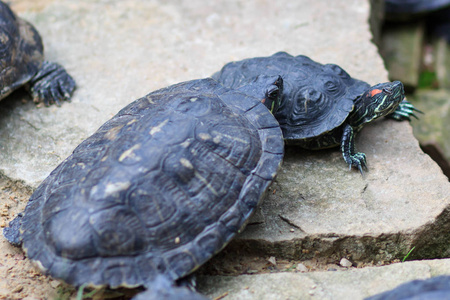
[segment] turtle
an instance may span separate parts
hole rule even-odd
[[[31,196],[23,214],[19,214],[2,233],[14,245],[21,245],[29,259],[35,262],[43,272],[75,286],[145,287],[146,291],[136,297],[140,299],[205,299],[201,295],[175,283],[195,270],[225,246],[243,227],[277,173],[284,154],[284,142],[279,124],[264,104],[280,100],[283,84],[280,76],[261,76],[236,89],[227,88],[211,78],[199,79],[180,83],[153,92],[129,104],[103,125],[91,136],[82,142],[39,186]]]
[[[281,102],[271,102],[266,104],[280,124],[286,144],[297,145],[303,148],[315,150],[340,146],[343,157],[349,168],[356,167],[363,175],[363,170],[367,170],[366,155],[355,151],[354,141],[356,135],[364,125],[382,116],[389,116],[397,120],[411,119],[410,116],[417,117],[414,112],[418,111],[413,105],[406,101],[403,85],[400,81],[382,83],[372,86],[365,82],[351,77],[345,70],[335,64],[321,64],[303,55],[293,56],[285,52],[278,52],[271,56],[251,58],[226,64],[221,70],[211,76],[225,86],[233,88],[262,74],[267,75],[279,75],[283,78],[284,86]]]
[[[395,288],[391,290],[366,298],[364,300],[437,300],[450,299],[450,275],[442,275],[440,276],[434,277],[424,280],[413,280],[406,283],[402,284]]]
[[[65,100],[69,100],[76,86],[75,82],[62,66],[57,63],[44,60],[44,52],[42,40],[38,32],[31,24],[15,15],[8,5],[0,1],[0,100],[2,100],[18,88],[23,86],[27,88],[35,102],[42,102],[47,106],[54,103],[60,107],[60,101]]]
[[[405,0],[385,0],[385,12],[388,14],[398,15],[399,14],[407,15],[418,14],[423,14],[442,9],[450,6],[450,0]]]

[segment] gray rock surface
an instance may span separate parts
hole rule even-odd
[[[424,279],[441,275],[449,274],[450,266],[450,259],[434,260],[400,263],[382,267],[372,267],[361,269],[352,269],[347,271],[302,273],[298,272],[289,272],[255,275],[227,276],[215,276],[203,277],[199,279],[200,291],[213,299],[225,295],[225,299],[237,299],[241,300],[252,299],[362,299],[394,288],[403,283],[416,279]]]
[[[394,22],[386,24],[382,34],[380,49],[381,54],[384,58],[391,80],[401,80],[407,87],[417,88],[421,69],[423,49],[425,26],[424,22],[410,23],[397,23]]]
[[[438,90],[417,90],[410,99],[413,104],[426,113],[421,116],[421,122],[413,122],[413,130],[415,135],[424,149],[432,156],[434,160],[438,162],[446,175],[450,178],[450,90],[440,89]]]
[[[12,5],[20,15],[35,24],[44,39],[47,59],[63,64],[78,82],[78,88],[71,103],[64,103],[62,107],[36,108],[22,91],[0,103],[0,172],[9,178],[34,188],[84,139],[127,104],[153,90],[181,81],[209,76],[229,61],[250,57],[270,55],[278,51],[307,55],[320,62],[339,64],[353,76],[373,84],[387,80],[387,73],[371,39],[368,22],[369,2],[357,0],[277,1],[254,0],[248,1],[158,1],[131,0],[125,1],[13,0]],[[390,260],[403,257],[412,246],[417,246],[412,255],[419,257],[449,256],[449,221],[450,185],[436,164],[420,150],[409,124],[382,120],[365,128],[357,140],[357,148],[366,153],[370,170],[363,179],[357,171],[349,172],[339,152],[335,150],[313,152],[289,148],[282,168],[266,199],[246,230],[230,245],[229,250],[238,249],[286,259],[307,259],[313,257],[328,257],[337,264],[343,256],[354,262]],[[213,277],[207,286],[216,291],[226,290],[233,280],[216,281]],[[258,286],[271,280],[272,274],[244,277]],[[276,279],[292,274],[274,274]]]
[[[31,103],[22,104],[23,94],[14,94],[15,99],[1,104],[0,119],[0,170],[10,178],[22,180],[27,184],[35,187],[81,142],[128,103],[154,90],[177,82],[210,76],[227,62],[254,56],[269,55],[281,50],[296,54],[307,54],[322,62],[333,62],[341,65],[351,73],[373,83],[385,80],[386,72],[375,46],[369,42],[368,3],[356,0],[336,2],[331,9],[323,9],[329,5],[327,1],[282,1],[275,3],[264,1],[229,2],[225,1],[206,3],[202,1],[85,1],[75,2],[67,0],[51,1],[14,0],[11,5],[25,18],[35,25],[43,37],[47,59],[60,62],[76,79],[78,87],[71,104],[66,104],[59,108],[54,107],[38,109]]]

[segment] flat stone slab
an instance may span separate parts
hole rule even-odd
[[[414,134],[417,138],[422,146],[439,164],[444,171],[444,172],[450,179],[450,91],[442,89],[437,90],[417,90],[410,100],[418,109],[427,111],[425,115],[421,115],[421,121],[413,123]]]
[[[413,137],[410,125],[389,120],[381,120],[364,128],[357,142],[358,149],[366,153],[370,171],[363,177],[355,171],[349,173],[339,151],[334,150],[314,152],[288,148],[283,165],[276,180],[256,215],[251,219],[245,231],[229,245],[234,249],[245,249],[250,252],[289,259],[309,259],[315,257],[325,257],[339,261],[341,257],[348,256],[354,261],[389,261],[404,257],[413,246],[417,246],[413,257],[418,258],[448,257],[450,253],[450,225],[449,216],[450,194],[448,179],[443,175],[441,170],[427,155],[422,153],[417,142]]]
[[[21,16],[34,24],[43,37],[47,59],[61,63],[74,76],[78,86],[71,104],[64,103],[61,108],[54,107],[37,109],[33,103],[21,103],[27,97],[22,93],[17,93],[0,105],[0,171],[10,178],[23,181],[28,185],[35,187],[81,142],[128,103],[156,89],[182,81],[210,76],[227,62],[257,56],[266,56],[283,50],[291,53],[308,55],[319,61],[337,63],[361,79],[374,83],[386,80],[386,73],[375,46],[369,42],[370,38],[369,28],[367,22],[369,3],[364,1],[336,1],[331,5],[326,1],[281,1],[270,5],[270,9],[258,1],[249,1],[239,4],[222,1],[206,4],[203,0],[174,2],[137,0],[109,2],[97,0],[80,2],[42,0],[38,1],[14,0],[11,5]],[[343,28],[331,34],[330,28]]]
[[[302,273],[288,272],[254,275],[228,276],[211,276],[199,278],[198,286],[200,291],[212,299],[217,299],[221,296],[227,296],[223,299],[237,299],[241,300],[250,299],[362,299],[394,288],[406,282],[417,279],[425,279],[441,275],[448,275],[450,268],[450,259],[443,260],[430,260],[400,263],[382,267],[373,267],[361,269],[352,269],[345,271],[337,271]]]
[[[254,0],[237,3],[223,0],[209,3],[198,0],[173,2],[134,0],[112,2],[97,0],[77,2],[66,0],[14,0],[11,5],[20,15],[36,25],[44,40],[47,59],[61,63],[76,79],[78,87],[71,103],[64,103],[61,107],[37,108],[22,90],[0,103],[0,173],[33,189],[83,140],[128,103],[156,89],[182,81],[210,76],[228,62],[256,56],[267,56],[279,51],[307,55],[321,63],[337,63],[355,77],[373,84],[387,80],[387,73],[371,39],[368,22],[370,1],[350,0],[326,1],[281,1],[266,3]],[[330,257],[332,261],[347,257],[353,262],[392,260],[404,256],[412,246],[417,246],[412,255],[419,257],[450,257],[448,244],[442,244],[449,234],[450,185],[436,164],[421,151],[408,123],[381,120],[365,128],[357,140],[357,149],[366,152],[370,170],[363,179],[357,170],[349,172],[338,150],[311,152],[288,147],[284,164],[261,207],[241,236],[229,245],[228,250],[236,249],[288,259],[308,259],[312,257]]]

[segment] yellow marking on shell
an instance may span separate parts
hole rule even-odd
[[[156,126],[151,128],[150,133],[149,131],[150,135],[153,135],[161,131],[162,127],[166,125],[168,123],[169,119],[167,119],[165,120]]]
[[[133,157],[135,156],[133,152],[141,147],[141,144],[137,144],[135,145],[129,149],[123,152],[121,156],[119,157],[118,161],[121,162],[125,159],[129,157]]]
[[[219,138],[225,137],[231,140],[237,141],[241,143],[246,144],[248,143],[248,141],[241,139],[237,137],[225,134],[215,131],[211,132],[215,135],[215,138]]]
[[[207,182],[209,181],[207,180],[197,172],[195,172],[195,177],[197,177],[200,181],[204,183],[207,188],[216,196],[220,195],[218,193],[210,183],[211,182]]]
[[[194,168],[190,161],[184,158],[182,158],[181,157],[180,162],[183,166],[187,168],[192,169]]]
[[[155,103],[151,97],[146,97],[147,101],[151,104],[155,104]]]
[[[87,166],[83,163],[81,162],[76,164],[78,166],[79,166],[83,169]],[[71,167],[75,167],[76,166],[74,165]]]
[[[198,100],[198,98],[197,97],[194,97],[189,99],[191,102],[194,102]]]
[[[130,121],[126,124],[127,126],[132,124],[138,121],[136,120],[138,119],[134,119]]]
[[[199,136],[202,140],[208,140],[212,138],[211,135],[210,135],[207,133],[200,133]]]
[[[105,135],[105,138],[112,141],[116,139],[117,135],[121,129],[122,129],[124,125],[120,125],[110,129]]]
[[[45,273],[47,270],[48,269],[44,267],[40,261],[36,260],[32,260],[32,263],[39,269],[43,272]]]
[[[30,49],[35,48],[34,46],[37,45],[37,41],[41,39],[36,39],[36,34],[35,30],[32,29],[32,25],[21,19],[16,20],[19,24],[18,29],[19,27],[20,36],[25,42],[25,43],[29,45]],[[36,50],[35,52],[34,50],[33,56],[38,55],[39,55],[37,52],[40,52]],[[42,58],[42,53],[40,55]]]
[[[218,135],[214,137],[213,140],[214,143],[219,144],[221,140],[221,136]]]
[[[106,154],[101,160],[102,162],[106,161],[106,160],[108,157]]]
[[[186,147],[190,146],[191,142],[187,140],[185,141],[184,142],[180,144],[183,148],[188,148]]]
[[[91,194],[95,194],[98,190],[98,186],[96,185],[97,186],[93,186],[90,191]]]
[[[105,190],[105,194],[109,195],[112,194],[128,189],[131,185],[132,184],[128,181],[126,182],[122,182],[108,183],[106,186]]]
[[[181,240],[180,241],[180,237],[176,237],[174,241],[176,243],[174,244],[179,244]]]

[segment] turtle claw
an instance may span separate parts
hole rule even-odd
[[[411,103],[406,100],[403,100],[399,105],[394,112],[387,116],[387,117],[400,121],[406,120],[411,121],[411,117],[413,117],[419,120],[418,116],[414,113],[417,112],[423,114],[423,112],[414,107]]]
[[[367,163],[366,162],[366,157],[364,153],[359,152],[350,156],[348,160],[347,161],[349,165],[349,170],[351,170],[353,166],[354,167],[358,168],[358,169],[363,177],[364,175],[364,171],[368,171]]]
[[[66,71],[63,67],[58,64],[46,61],[44,61],[43,65],[36,75],[30,81],[30,91],[34,101],[38,103],[42,101],[46,107],[54,104],[61,107],[61,101],[69,100],[76,86],[75,82],[71,76]]]

